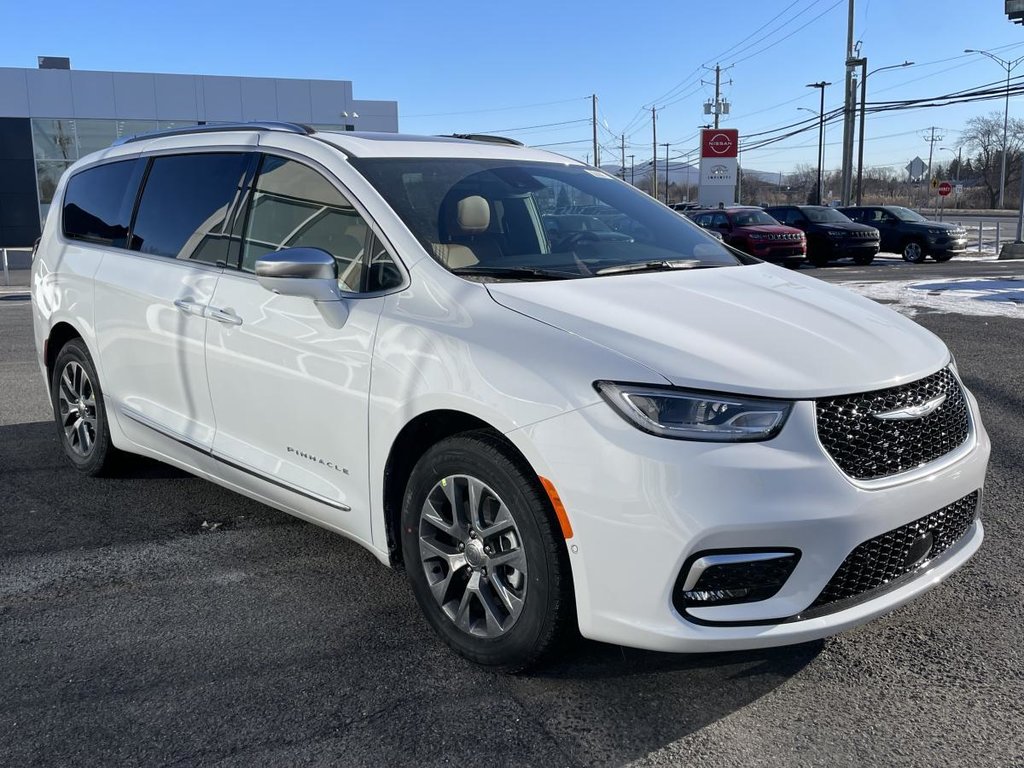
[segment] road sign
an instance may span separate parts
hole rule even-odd
[[[964,186],[962,183],[958,183],[955,187],[955,193],[958,197],[962,195],[964,190]]]
[[[938,184],[938,194],[943,197],[945,197],[951,194],[953,190],[953,187],[951,183],[947,181],[944,181]]]
[[[932,177],[930,184],[932,189],[937,189],[939,185],[939,181],[936,177]]]
[[[906,166],[906,170],[912,179],[920,179],[925,173],[927,169],[927,165],[925,163],[920,157],[916,157],[913,161]]]

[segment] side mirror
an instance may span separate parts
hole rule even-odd
[[[333,256],[322,249],[314,248],[296,247],[268,253],[255,263],[256,281],[264,288],[276,294],[308,298],[312,299],[329,327],[337,329],[342,327],[347,319],[348,313],[338,282],[337,264]]]

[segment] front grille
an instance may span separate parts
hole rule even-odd
[[[980,492],[976,491],[927,516],[862,543],[851,552],[809,609],[862,595],[920,568],[948,549],[964,535],[976,517]],[[929,535],[931,539],[930,551],[927,546]]]
[[[864,480],[883,478],[913,469],[944,456],[964,443],[969,433],[969,418],[966,398],[955,376],[946,368],[930,376],[907,385],[853,395],[823,399],[816,402],[817,430],[822,445],[843,472],[855,479]],[[926,403],[946,394],[946,399],[937,409],[920,418],[905,420],[882,420],[877,415]]]

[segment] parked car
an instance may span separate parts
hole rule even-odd
[[[980,502],[990,447],[976,407],[943,341],[897,312],[814,278],[778,269],[716,242],[638,189],[581,163],[521,145],[363,133],[320,132],[297,124],[207,125],[136,138],[78,160],[61,176],[31,274],[34,336],[63,455],[84,476],[112,472],[124,451],[153,457],[348,537],[406,575],[427,623],[453,650],[480,664],[513,671],[532,664],[577,628],[587,638],[659,651],[702,652],[800,643],[856,626],[912,600],[961,567],[982,544]],[[566,189],[573,199],[594,199],[634,221],[643,238],[549,241],[542,218]],[[736,209],[736,227],[773,236],[781,228]],[[332,616],[308,629],[330,644]],[[371,621],[377,604],[368,595],[365,610],[347,621]]]
[[[944,262],[967,249],[967,231],[960,225],[930,220],[910,209],[900,206],[861,206],[840,208],[841,212],[856,222],[873,226],[880,231],[881,251],[902,254],[904,260],[913,263],[922,263],[928,255],[938,262]]]
[[[807,240],[807,259],[816,266],[826,266],[830,261],[850,257],[857,265],[870,265],[879,250],[879,231],[875,228],[854,222],[841,212],[829,207],[807,205],[770,206],[764,211],[780,222],[804,232]]]
[[[695,223],[704,228],[720,233],[725,243],[762,260],[784,263],[788,266],[798,266],[804,259],[806,252],[806,239],[804,233],[795,228],[784,226],[758,207],[736,207],[698,211],[689,214]]]

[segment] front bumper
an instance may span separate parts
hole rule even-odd
[[[972,397],[968,396],[975,428],[963,453],[954,463],[934,462],[940,468],[870,489],[851,480],[836,467],[816,441],[813,402],[798,403],[781,435],[765,443],[715,444],[671,440],[648,435],[630,426],[602,402],[524,429],[530,459],[554,483],[566,507],[575,534],[569,543],[581,633],[592,639],[660,651],[703,652],[784,645],[828,636],[893,610],[927,590],[964,564],[980,545],[984,533],[980,519],[944,555],[891,588],[842,605],[828,614],[801,619],[850,552],[863,542],[935,511],[983,487],[990,446]],[[775,596],[757,602],[689,609],[689,614],[709,625],[683,617],[673,605],[672,592],[683,564],[696,552],[741,549],[796,548],[802,553],[794,572]]]
[[[947,237],[929,238],[928,243],[930,251],[944,253],[959,253],[967,251],[967,237],[965,235],[960,237]]]
[[[806,244],[801,241],[783,241],[778,243],[770,242],[750,242],[750,253],[757,258],[767,261],[781,261],[797,259],[803,259],[806,255]]]

